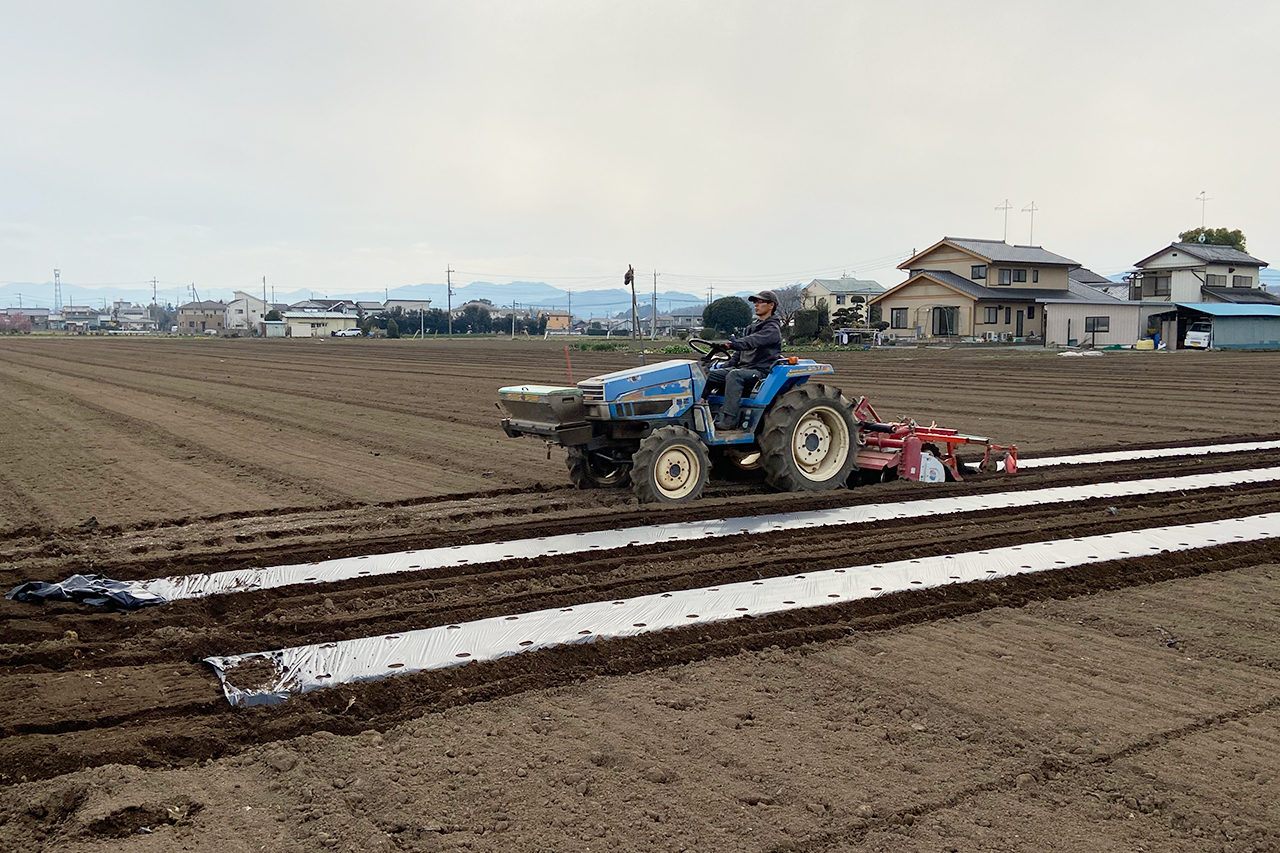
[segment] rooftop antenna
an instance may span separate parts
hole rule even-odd
[[[1033,200],[1028,206],[1022,209],[1022,212],[1029,212],[1031,215],[1030,226],[1029,245],[1034,245],[1034,214],[1038,209]]]
[[[995,207],[995,210],[1004,212],[1004,235],[1002,239],[1003,242],[1007,242],[1008,211],[1010,210],[1012,206],[1007,198],[1002,204]]]
[[[1196,197],[1197,201],[1201,202],[1202,206],[1202,221],[1201,228],[1205,228],[1207,200],[1208,201],[1213,199],[1211,197],[1207,197],[1207,191],[1202,191],[1200,195]]]

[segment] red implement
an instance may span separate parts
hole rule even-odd
[[[982,445],[984,450],[980,471],[996,471],[997,457],[1002,453],[1005,473],[1015,473],[1017,469],[1017,445],[1002,446],[992,443],[989,438],[962,434],[955,430],[939,428],[934,424],[924,427],[909,419],[901,422],[882,422],[865,397],[859,399],[853,410],[854,417],[859,422],[861,443],[856,457],[858,469],[884,472],[892,469],[899,478],[937,483],[948,478],[962,481],[961,466],[956,457],[956,449],[962,445]]]

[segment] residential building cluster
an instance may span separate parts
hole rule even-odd
[[[1038,246],[1011,245],[1001,240],[945,237],[899,265],[906,280],[887,288],[875,281],[852,278],[816,279],[799,289],[797,309],[824,311],[836,340],[847,343],[877,326],[878,338],[895,342],[925,340],[1032,343],[1050,346],[1133,345],[1144,339],[1174,347],[1184,341],[1189,326],[1207,323],[1223,330],[1213,339],[1218,347],[1280,344],[1280,297],[1266,291],[1260,276],[1267,263],[1231,246],[1176,242],[1143,258],[1118,283],[1095,273],[1074,260]],[[292,304],[274,304],[245,291],[235,291],[232,301],[194,301],[178,306],[172,326],[161,329],[152,309],[120,300],[100,309],[68,304],[57,314],[41,308],[8,308],[8,320],[22,315],[34,328],[83,332],[102,329],[123,333],[169,332],[178,334],[283,337],[326,337],[359,329],[365,318],[395,313],[421,316],[431,308],[431,300],[389,299],[384,302],[313,298]],[[496,327],[544,318],[548,333],[632,334],[632,313],[575,319],[569,311],[505,308],[475,300],[452,307],[453,319],[483,308]],[[702,304],[653,315],[657,305],[642,303],[635,317],[641,334],[665,337],[702,328]]]

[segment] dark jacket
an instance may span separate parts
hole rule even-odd
[[[780,320],[774,315],[764,320],[755,320],[747,328],[743,336],[729,341],[728,345],[734,354],[730,362],[731,366],[756,369],[766,371],[770,370],[781,356],[782,336]]]

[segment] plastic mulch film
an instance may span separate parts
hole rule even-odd
[[[164,578],[142,582],[147,590],[169,600],[274,588],[296,584],[318,584],[411,571],[423,571],[515,559],[526,559],[663,543],[898,519],[1198,489],[1280,480],[1280,467],[1260,469],[929,499],[790,513],[654,525],[376,555],[352,557],[313,563]]]
[[[1018,460],[1018,470],[1065,465],[1081,465],[1145,459],[1169,458],[1280,449],[1280,440],[1223,444],[1192,447],[1156,448],[1140,450],[1112,451]],[[1004,462],[998,460],[997,469],[1003,470]]]
[[[207,658],[222,681],[225,695],[232,705],[276,704],[291,695],[335,685],[381,679],[392,675],[439,669],[475,661],[494,660],[523,652],[607,638],[624,638],[657,631],[834,604],[910,590],[985,580],[1214,545],[1280,537],[1280,512],[1248,517],[998,548],[989,550],[829,570],[694,590],[677,591],[492,618],[413,631],[236,656]]]
[[[22,602],[73,601],[97,606],[108,605],[123,609],[135,609],[147,606],[165,603],[165,599],[145,588],[144,582],[132,581],[118,581],[99,575],[81,575],[77,574],[57,583],[34,581],[22,583],[6,594],[6,598]]]

